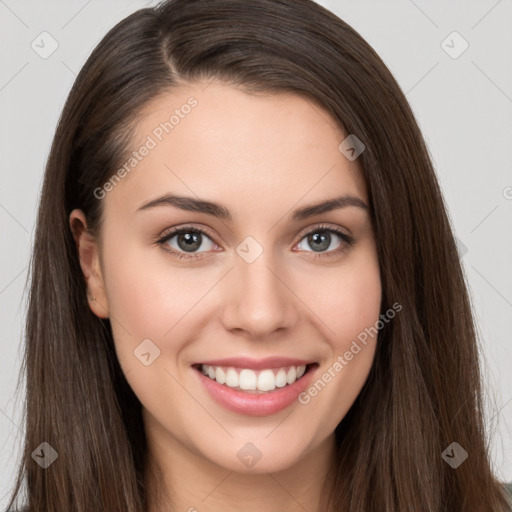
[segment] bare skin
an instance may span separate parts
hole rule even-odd
[[[355,196],[369,206],[365,184],[356,161],[349,161],[337,148],[346,136],[327,113],[308,100],[293,94],[250,95],[230,85],[217,82],[188,84],[152,101],[138,121],[135,150],[151,135],[157,144],[103,199],[104,221],[98,240],[88,234],[86,218],[80,210],[72,211],[70,220],[91,299],[90,307],[99,318],[110,318],[117,355],[128,381],[142,404],[150,452],[150,467],[161,471],[169,500],[152,498],[151,511],[243,511],[320,511],[319,503],[334,448],[334,430],[354,402],[366,380],[374,358],[374,338],[338,372],[331,370],[334,362],[349,350],[356,337],[380,318],[381,283],[376,246],[368,209],[350,205],[300,220],[292,220],[293,210],[343,195]],[[318,363],[315,380],[330,372],[331,380],[305,404],[298,401],[276,413],[258,417],[235,413],[214,401],[202,384],[193,363],[239,355],[256,359],[272,356],[294,357]],[[232,214],[232,221],[167,205],[138,210],[147,202],[170,193],[222,204]],[[205,230],[200,247],[189,254],[177,235],[161,244],[156,241],[175,227]],[[156,127],[193,96],[198,103],[160,142],[153,133]],[[338,229],[354,238],[352,246],[332,231],[324,249],[314,246],[308,233],[323,233],[318,227]],[[133,353],[146,338],[158,348],[160,354],[147,366]],[[249,236],[263,252],[250,264],[235,250]],[[249,468],[236,454],[250,442],[261,452],[261,460]],[[178,258],[173,251],[198,257]]]

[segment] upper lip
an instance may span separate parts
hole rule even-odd
[[[194,365],[204,365],[226,367],[232,367],[252,369],[256,370],[276,368],[292,366],[298,366],[311,364],[314,362],[300,359],[284,357],[269,357],[261,359],[253,359],[245,357],[230,357],[232,358],[218,359],[198,362]]]

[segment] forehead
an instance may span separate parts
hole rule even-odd
[[[339,151],[339,144],[348,136],[326,111],[310,100],[296,94],[286,92],[249,94],[233,86],[214,81],[210,83],[198,82],[184,85],[151,101],[137,119],[129,157],[123,164],[126,171],[113,192],[107,195],[109,204],[135,211],[141,203],[168,192],[187,194],[233,204],[233,208],[249,204],[262,208],[290,207],[302,199],[307,203],[340,193],[357,195],[366,201],[366,187],[357,161],[350,161]]]

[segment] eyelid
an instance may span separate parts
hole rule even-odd
[[[299,241],[307,235],[313,232],[324,230],[328,231],[326,230],[337,232],[347,237],[348,238],[352,238],[349,230],[347,228],[344,232],[340,226],[332,224],[326,223],[320,223],[314,225],[311,227],[304,228],[298,235]]]
[[[215,236],[210,233],[207,228],[202,227],[198,227],[192,224],[186,224],[186,225],[175,227],[165,229],[157,238],[157,242],[161,241],[165,239],[169,239],[173,236],[181,232],[188,231],[192,231],[200,233],[205,235],[218,245],[215,240]]]

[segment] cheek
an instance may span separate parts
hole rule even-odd
[[[373,363],[376,348],[381,301],[381,280],[377,256],[373,250],[360,254],[337,275],[329,294],[325,297],[322,303],[325,321],[331,330],[329,337],[330,356],[318,373],[315,382],[306,392],[301,403],[312,405],[316,413],[326,418],[324,428],[326,432],[335,428],[337,424],[346,414],[359,394],[367,378]]]
[[[172,328],[190,309],[207,288],[201,276],[201,271],[189,269],[180,269],[169,264],[158,248],[146,249],[134,248],[119,256],[114,246],[110,252],[105,251],[105,264],[108,268],[106,282],[109,306],[112,316],[134,336],[151,338],[152,337],[160,338]]]
[[[373,326],[379,318],[382,291],[379,266],[376,253],[372,249],[351,254],[338,268],[325,269],[304,280],[301,296],[307,298],[307,304],[323,325],[323,329],[333,348],[344,351],[347,345],[369,326]]]
[[[343,418],[362,388],[372,366],[377,342],[382,289],[377,253],[370,245],[363,251],[353,252],[338,269],[318,273],[315,279],[307,279],[303,292],[318,321],[318,325],[325,334],[328,347],[325,352],[326,356],[313,384],[306,392],[301,403],[311,405],[317,414],[323,417],[329,417],[323,428],[332,429]]]
[[[185,407],[186,400],[182,389],[175,379],[181,380],[182,376],[173,363],[185,345],[193,329],[189,323],[195,311],[194,306],[213,284],[213,276],[201,271],[179,269],[160,254],[159,250],[135,247],[121,251],[114,244],[104,250],[105,277],[113,336],[118,360],[131,387],[142,403],[150,410],[160,410],[163,388],[166,397],[171,396],[175,407]]]
[[[366,265],[347,274],[341,284],[340,282],[340,296],[337,302],[338,310],[337,316],[334,306],[332,313],[334,317],[334,329],[339,339],[344,343],[347,341],[347,337],[351,339],[355,338],[366,328],[375,324],[379,317],[381,302],[381,284],[379,271],[377,265]]]

